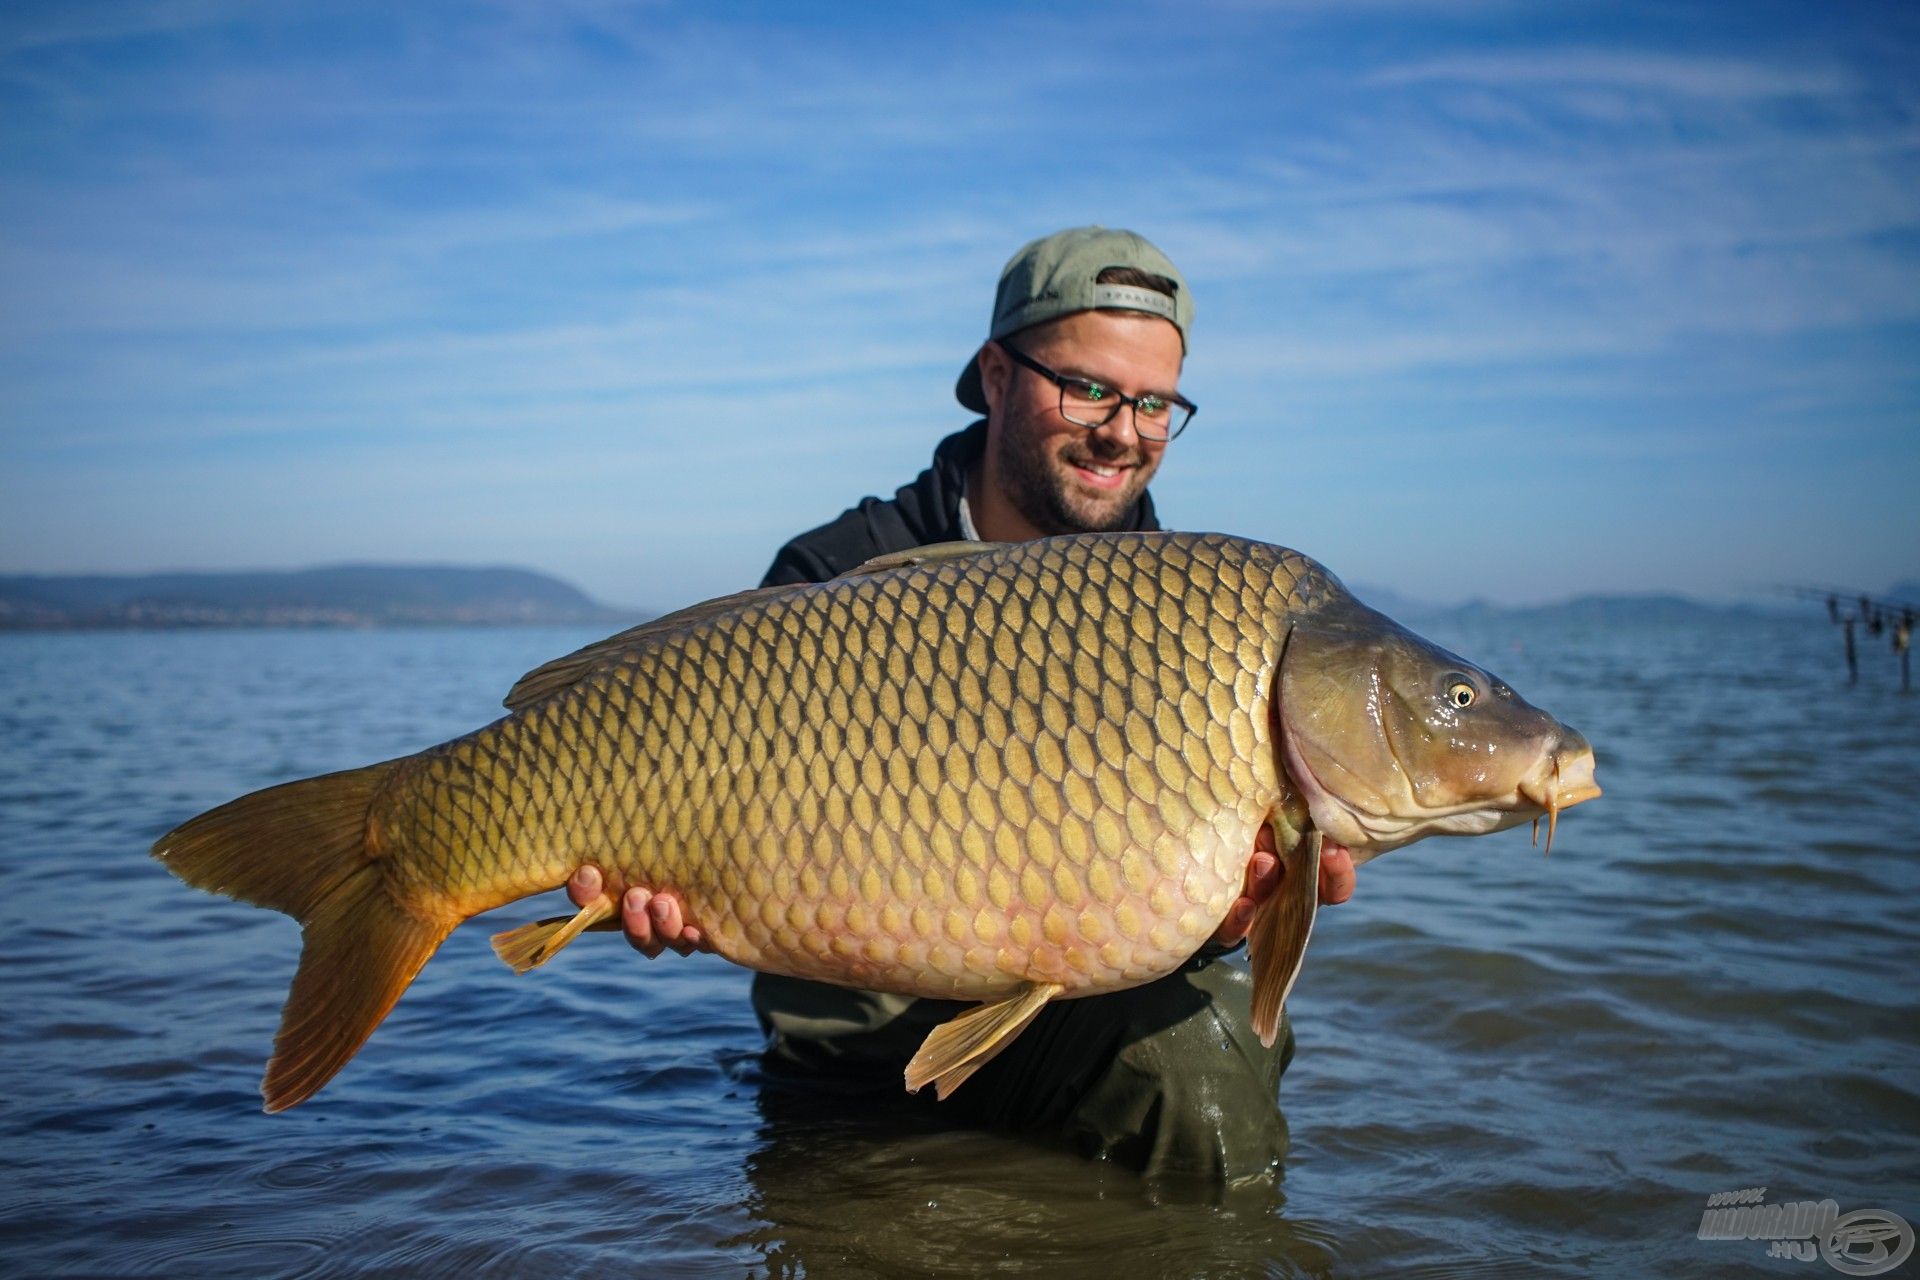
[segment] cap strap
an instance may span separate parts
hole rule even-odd
[[[1134,286],[1107,284],[1095,284],[1092,293],[1093,306],[1097,308],[1115,308],[1145,311],[1162,317],[1177,324],[1174,298],[1158,291]]]

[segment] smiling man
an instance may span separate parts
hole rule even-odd
[[[952,540],[1014,541],[1062,534],[1159,528],[1147,485],[1196,409],[1177,389],[1194,312],[1185,282],[1161,251],[1131,232],[1092,227],[1064,230],[1023,247],[1002,271],[988,339],[964,368],[955,390],[960,403],[986,417],[938,444],[930,468],[888,500],[871,497],[779,550],[765,584],[826,580],[880,554]],[[1209,946],[1174,974],[1140,988],[1048,1005],[1017,1040],[939,1107],[952,1119],[1061,1137],[1090,1155],[1116,1159],[1157,1175],[1232,1181],[1270,1168],[1284,1153],[1288,1134],[1277,1104],[1278,1082],[1293,1052],[1291,1027],[1267,1050],[1251,1028],[1249,978],[1220,958],[1245,938],[1255,906],[1277,887],[1278,864],[1263,829],[1261,845],[1250,850],[1245,888]],[[753,1002],[769,1038],[768,1064],[778,1070],[866,1081],[897,1094],[904,1065],[931,1029],[964,1007],[762,974],[753,981]],[[623,902],[623,926],[632,945],[649,955],[703,945],[675,896],[634,889]],[[1347,852],[1329,843],[1322,861],[1321,901],[1343,902],[1353,891],[1353,868]],[[599,874],[588,869],[569,888],[578,903],[599,893]]]

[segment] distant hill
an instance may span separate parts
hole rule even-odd
[[[1348,585],[1355,597],[1368,606],[1392,618],[1401,619],[1419,616],[1427,616],[1444,611],[1440,606],[1414,599],[1392,589],[1371,584],[1353,583]]]
[[[637,621],[639,612],[606,607],[564,581],[526,569],[395,565],[341,565],[293,571],[111,575],[0,576],[0,629],[246,626],[378,626],[436,624],[619,624]]]
[[[1598,625],[1635,625],[1688,622],[1715,619],[1774,616],[1803,611],[1805,607],[1787,602],[1711,603],[1672,593],[1588,594],[1561,601],[1531,605],[1505,605],[1478,599],[1452,604],[1439,604],[1410,597],[1386,588],[1356,584],[1353,592],[1364,602],[1391,617],[1405,621],[1468,619],[1548,619]]]
[[[1590,594],[1544,605],[1526,606],[1503,606],[1477,601],[1443,611],[1450,617],[1542,618],[1597,625],[1642,625],[1652,623],[1677,623],[1741,617],[1770,617],[1793,611],[1793,606],[1772,607],[1755,604],[1713,604],[1674,594]]]

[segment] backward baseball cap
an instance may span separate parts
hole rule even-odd
[[[1183,277],[1171,261],[1145,238],[1131,231],[1092,226],[1067,229],[1028,243],[1008,261],[1000,276],[988,341],[992,341],[1039,323],[1081,311],[1107,309],[1133,310],[1159,316],[1173,323],[1180,333],[1184,352],[1193,317],[1193,303]],[[1097,283],[1100,273],[1113,267],[1130,268],[1165,277],[1174,284],[1173,296],[1137,286]],[[962,405],[978,413],[988,412],[975,352],[956,383],[956,396]]]

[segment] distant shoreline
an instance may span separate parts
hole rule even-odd
[[[159,573],[139,575],[0,575],[0,634],[75,631],[183,631],[271,629],[374,630],[413,627],[576,626],[622,629],[652,616],[646,610],[605,605],[565,581],[537,571],[511,567],[349,564],[288,571]],[[1413,624],[1446,620],[1549,618],[1600,626],[1633,626],[1693,620],[1825,616],[1808,602],[1711,603],[1672,593],[1591,594],[1549,604],[1497,605],[1479,599],[1446,605],[1408,598],[1390,590],[1355,583],[1355,594],[1394,618]],[[1901,582],[1890,595],[1920,596],[1920,583]]]
[[[647,620],[649,615],[637,611],[600,618],[562,617],[450,619],[446,618],[354,620],[271,620],[123,621],[104,620],[25,623],[0,618],[0,635],[24,635],[70,633],[179,633],[280,630],[322,632],[360,632],[441,629],[603,627],[611,631],[631,627]]]
[[[288,628],[339,630],[423,626],[629,626],[647,616],[644,611],[605,605],[558,578],[523,568],[394,565],[341,565],[291,571],[125,575],[0,575],[0,632]]]

